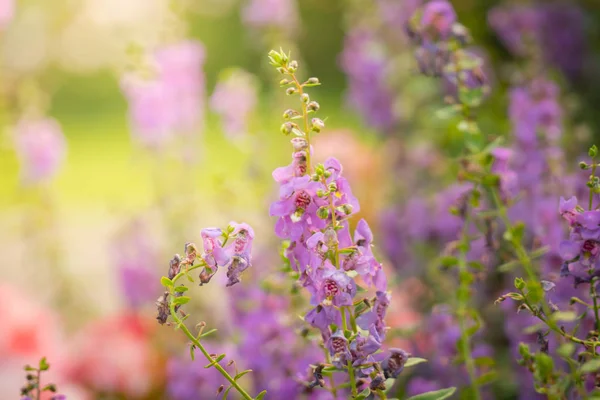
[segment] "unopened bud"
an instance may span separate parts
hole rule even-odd
[[[307,149],[308,147],[308,143],[306,139],[299,137],[295,137],[290,141],[295,151],[302,151]]]
[[[341,209],[341,210],[344,214],[349,215],[352,213],[353,209],[352,205],[348,204],[344,204],[340,207]]]
[[[282,86],[288,85],[289,84],[293,82],[287,79],[283,79],[278,83]]]
[[[317,211],[317,216],[322,219],[327,219],[329,216],[329,211],[328,207],[327,207],[323,206],[325,207],[320,207]]]
[[[310,99],[309,95],[307,93],[303,93],[301,96],[301,101],[304,103],[309,103]]]
[[[580,169],[585,170],[589,168],[588,164],[587,163],[582,161],[582,162],[579,163],[579,165]]]
[[[307,84],[312,85],[318,85],[319,83],[319,79],[316,77],[310,77],[306,82]]]
[[[291,109],[286,109],[288,110],[284,111],[283,116],[284,119],[290,119],[294,117],[295,116],[299,115],[299,112],[295,110]]]
[[[325,127],[325,125],[323,121],[321,119],[317,118],[313,118],[311,122],[312,124],[312,130],[318,133],[319,132]]]
[[[218,395],[222,392],[223,392],[224,388],[224,385],[220,385],[216,392],[217,396]]]
[[[283,134],[289,135],[292,131],[294,127],[294,124],[290,122],[285,122],[287,123],[282,124],[280,129]]]
[[[307,107],[308,111],[310,111],[315,112],[319,110],[320,106],[316,101],[312,101],[308,103]]]
[[[324,236],[324,242],[327,246],[328,248],[332,248],[337,246],[339,242],[338,239],[337,234],[335,230],[331,228],[329,228],[325,231]]]
[[[296,93],[297,89],[293,87],[290,87],[286,89],[286,94],[288,95],[292,95]]]
[[[295,72],[297,70],[298,66],[298,62],[295,60],[291,60],[293,61],[289,62],[288,68],[291,72]]]

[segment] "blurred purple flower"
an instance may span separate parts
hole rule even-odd
[[[177,134],[190,134],[201,129],[204,116],[205,86],[202,68],[204,61],[204,49],[200,43],[192,41],[185,41],[157,49],[152,55],[152,60],[157,68],[151,79],[144,79],[135,74],[129,74],[123,77],[122,88],[129,105],[129,115],[134,137],[146,146],[155,147],[162,146]]]
[[[285,30],[291,30],[295,29],[298,23],[298,14],[296,0],[249,0],[242,11],[242,20],[249,26],[257,28],[265,28],[274,27]]]
[[[228,138],[233,139],[242,137],[246,135],[248,131],[248,122],[257,104],[258,88],[258,82],[255,76],[241,69],[237,69],[224,72],[226,77],[220,79],[210,99],[210,108],[220,116],[223,124],[223,128]]]

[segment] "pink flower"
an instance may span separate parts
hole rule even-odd
[[[21,164],[21,176],[23,181],[29,183],[37,183],[51,178],[57,171],[63,162],[66,152],[66,141],[61,128],[58,122],[50,117],[45,119],[29,120],[24,119],[19,122],[15,129],[17,154]]]
[[[15,11],[15,0],[0,0],[0,28],[4,28],[13,20]]]

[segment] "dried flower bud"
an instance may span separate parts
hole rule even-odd
[[[161,325],[165,324],[167,320],[170,313],[169,308],[168,300],[169,292],[165,291],[163,295],[159,297],[156,303],[157,309],[158,311],[157,320]]]
[[[169,266],[168,277],[169,279],[173,279],[180,271],[181,257],[177,254],[175,254],[173,258],[170,261]]]
[[[190,242],[191,243],[186,243],[185,248],[186,257],[186,261],[192,266],[196,259],[198,254],[198,250],[195,244]]]

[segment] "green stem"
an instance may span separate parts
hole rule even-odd
[[[468,209],[466,209],[461,236],[460,251],[458,260],[459,274],[459,287],[457,299],[458,304],[457,309],[457,315],[461,337],[462,347],[461,345],[462,355],[469,378],[470,385],[472,390],[473,399],[477,400],[481,399],[476,374],[475,363],[472,356],[469,336],[467,330],[466,322],[467,304],[461,300],[463,299],[461,294],[469,290],[469,281],[463,276],[469,273],[467,262],[468,240],[469,218]],[[470,196],[466,198],[467,206],[470,200]]]
[[[348,373],[350,381],[352,395],[355,396],[359,393],[358,392],[355,378],[354,371],[351,360],[347,360],[347,365]],[[346,308],[342,307],[340,309],[342,317],[342,323],[344,335],[347,330],[348,330],[347,323],[347,319],[345,309]]]
[[[597,298],[598,296],[596,288],[597,277],[593,277],[591,280],[590,285],[590,296],[592,297],[593,303],[593,307],[595,319],[595,326],[597,331],[600,332],[600,321],[598,305],[598,300]]]
[[[331,388],[330,390],[334,398],[337,398],[337,389],[335,385],[335,381],[332,373],[330,376],[329,374],[329,380]],[[328,350],[324,347],[323,348],[327,364],[331,364],[331,358]]]
[[[170,307],[171,315],[173,319],[176,323],[179,328],[183,331],[190,340],[203,354],[208,361],[220,372],[222,376],[226,378],[231,384],[240,394],[244,399],[249,400],[254,400],[252,396],[247,393],[237,382],[219,363],[214,363],[215,359],[211,356],[196,337],[191,333],[187,327],[181,320],[177,315],[175,310],[175,306],[171,301]]]
[[[307,104],[302,100],[302,96],[304,92],[302,84],[300,83],[295,74],[286,69],[287,74],[291,77],[298,91],[298,93],[301,99],[302,117],[303,117],[305,133],[305,140],[306,138],[308,148],[306,153],[307,171],[308,175],[312,173],[311,162],[311,157],[310,132],[310,128],[308,119],[308,115]]]
[[[37,381],[36,396],[36,400],[41,400],[41,370],[39,369],[37,369],[37,374],[36,372],[37,377]]]
[[[594,192],[593,188],[590,188],[589,193],[589,209],[591,212],[593,205],[593,192]],[[592,169],[591,174],[590,181],[592,181],[592,179],[595,175],[595,170],[596,172],[597,165],[594,158],[592,158]]]

